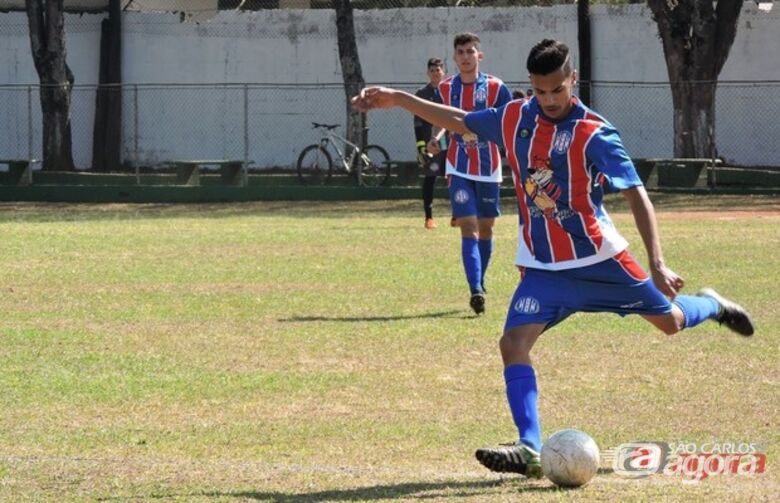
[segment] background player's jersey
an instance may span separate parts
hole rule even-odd
[[[452,133],[450,139],[447,154],[446,173],[478,181],[501,182],[501,158],[498,146],[494,143],[489,143],[486,138],[472,137]],[[439,91],[443,104],[469,111],[483,110],[492,107],[499,107],[511,101],[511,92],[501,80],[491,75],[480,73],[474,82],[466,84],[462,82],[459,74],[445,79],[439,85]]]
[[[618,191],[642,184],[615,128],[574,98],[571,113],[564,119],[555,122],[542,116],[536,97],[528,101],[513,101],[506,105],[468,114],[465,121],[468,128],[481,137],[506,147],[519,209],[518,265],[535,268],[558,270],[586,266],[608,259],[627,247],[627,242],[617,231],[602,204],[604,184]]]
[[[418,116],[414,115],[414,128],[416,141],[425,141],[426,143],[432,138],[432,125],[428,122]],[[438,89],[430,83],[429,83],[416,91],[415,95],[424,99],[438,103],[442,103]]]

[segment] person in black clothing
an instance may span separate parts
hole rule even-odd
[[[425,229],[433,229],[437,227],[432,212],[434,189],[437,176],[444,176],[446,148],[434,156],[427,151],[427,144],[433,136],[433,125],[415,115],[414,124],[418,163],[424,174],[423,187],[422,191],[425,217]],[[438,88],[439,83],[445,75],[444,61],[438,58],[430,58],[427,63],[427,74],[429,82],[423,87],[416,91],[415,95],[424,99],[441,103]]]

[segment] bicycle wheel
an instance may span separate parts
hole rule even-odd
[[[306,147],[301,153],[297,161],[297,172],[299,180],[302,184],[313,185],[322,185],[330,178],[332,171],[332,160],[330,154],[320,145],[315,144]]]
[[[368,162],[367,166],[363,160],[363,156],[360,156],[361,163],[360,178],[360,183],[365,186],[373,187],[382,185],[386,183],[390,173],[389,156],[385,149],[377,145],[369,145],[364,148],[362,152]]]

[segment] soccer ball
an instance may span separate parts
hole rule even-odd
[[[556,485],[564,487],[579,487],[589,482],[595,475],[599,467],[599,448],[593,439],[584,432],[574,429],[565,429],[555,433],[543,444],[541,452],[541,464],[544,475]]]

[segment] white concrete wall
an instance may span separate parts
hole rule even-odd
[[[193,84],[186,90],[140,87],[138,92],[139,160],[148,164],[176,157],[244,157],[244,99],[248,103],[249,159],[259,166],[294,164],[298,150],[316,138],[310,127],[310,121],[344,122],[345,106],[337,49],[334,12],[323,10],[273,10],[253,12],[223,11],[206,23],[181,22],[178,14],[126,12],[124,16],[123,73],[125,83]],[[456,8],[356,11],[359,50],[365,79],[371,83],[402,83],[410,90],[424,80],[426,59],[435,55],[446,59],[453,70],[451,43],[454,33],[467,30],[479,33],[486,56],[481,68],[513,84],[526,81],[525,60],[529,48],[544,36],[568,41],[577,62],[575,6],[548,7],[477,9]],[[661,44],[648,9],[644,5],[610,6],[593,7],[593,79],[602,83],[593,90],[594,106],[620,128],[631,154],[638,157],[671,156],[671,99]],[[741,163],[780,164],[780,147],[769,135],[780,109],[776,87],[757,90],[720,86],[718,103],[719,153]],[[780,80],[776,54],[780,44],[780,8],[765,14],[746,2],[732,52],[720,80]],[[37,79],[30,56],[24,13],[0,14],[0,84],[35,84]],[[100,15],[66,16],[68,60],[79,84],[97,82]],[[402,111],[372,113],[370,140],[386,146],[394,158],[406,159],[414,157],[410,117]],[[88,166],[94,101],[85,89],[74,108],[74,131],[81,135],[75,146],[78,164]],[[0,115],[15,125],[26,121],[26,109],[10,91],[0,90]],[[125,158],[132,159],[135,152],[133,92],[125,93]],[[27,149],[27,132],[18,126],[0,136],[0,149]],[[254,84],[245,95],[242,88],[220,89],[193,85],[212,83]],[[605,84],[609,81],[659,83],[645,86]],[[39,125],[35,122],[35,143],[39,143]]]

